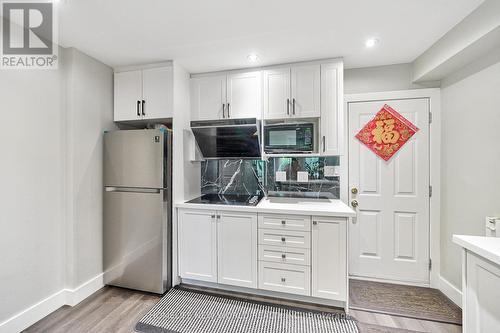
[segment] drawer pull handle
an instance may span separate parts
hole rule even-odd
[[[281,222],[283,226],[284,225],[286,224],[286,220],[282,220]]]
[[[281,237],[281,241],[284,242],[286,241],[286,238],[285,237]]]
[[[286,254],[282,254],[281,258],[282,256],[282,259],[286,259]]]
[[[283,277],[281,279],[282,284],[283,283],[287,280]]]

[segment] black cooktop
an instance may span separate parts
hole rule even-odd
[[[258,195],[243,195],[229,194],[225,195],[221,194],[206,194],[199,197],[188,201],[188,203],[214,204],[229,205],[253,206],[257,205],[262,197]]]

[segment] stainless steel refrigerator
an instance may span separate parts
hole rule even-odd
[[[147,129],[143,130],[122,130],[106,132],[104,138],[104,217],[103,231],[104,279],[105,284],[162,294],[171,287],[172,245],[172,206],[171,202],[172,138],[171,131],[163,129]]]

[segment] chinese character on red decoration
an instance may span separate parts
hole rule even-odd
[[[396,111],[386,104],[382,108],[371,121],[366,124],[358,133],[356,137],[371,150],[387,162],[419,129],[416,126]]]

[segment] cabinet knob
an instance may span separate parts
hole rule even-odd
[[[282,220],[281,222],[283,226],[284,225],[286,224],[286,220]]]
[[[282,259],[286,259],[286,254],[283,254],[281,255]]]
[[[286,238],[285,237],[281,237],[281,241],[284,242],[286,241]]]
[[[282,277],[281,280],[281,281],[283,284],[286,280],[286,278]]]

